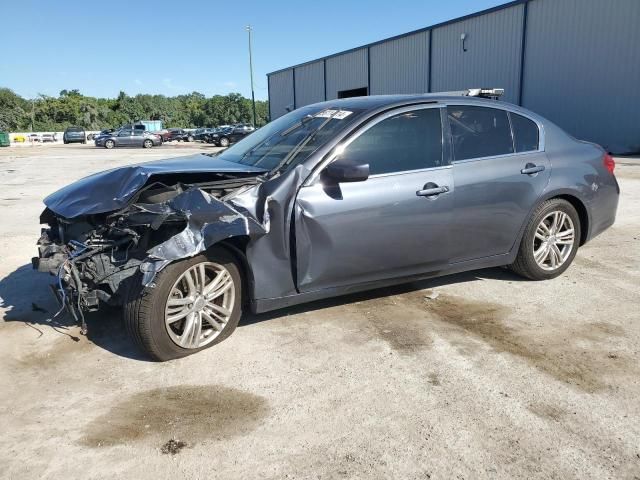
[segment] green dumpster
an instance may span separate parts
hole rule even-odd
[[[10,146],[10,141],[9,134],[6,132],[0,131],[0,147],[5,147]]]

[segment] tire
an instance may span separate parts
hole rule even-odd
[[[115,147],[115,142],[112,140],[107,140],[104,145],[106,149],[111,149]]]
[[[148,139],[145,139],[143,143],[143,148],[149,149],[153,147],[153,143],[152,140]]]
[[[545,280],[554,278],[562,274],[570,266],[578,250],[581,236],[581,226],[579,216],[573,205],[565,200],[556,198],[545,201],[536,208],[524,232],[515,262],[509,266],[512,271],[526,278],[533,280]],[[558,219],[564,219],[563,214],[569,219],[562,220],[560,228],[555,229],[554,220],[556,213]],[[536,258],[535,253],[540,252],[538,259],[542,258],[542,265]],[[544,220],[545,227],[541,226]],[[545,256],[546,251],[550,252]],[[567,233],[572,230],[572,234]],[[557,256],[555,252],[560,252]],[[556,266],[553,265],[555,259]],[[570,240],[571,244],[567,245]]]
[[[141,272],[132,277],[123,309],[125,325],[129,334],[140,349],[153,359],[159,361],[166,361],[187,356],[217,344],[229,337],[236,328],[242,314],[242,278],[240,268],[231,254],[219,247],[213,247],[204,254],[170,264],[156,275],[154,288],[142,287]],[[206,319],[204,314],[200,314],[202,329],[196,343],[185,347],[177,344],[182,341],[189,342],[189,338],[179,336],[181,328],[185,333],[187,318],[175,321],[167,326],[164,319],[168,309],[167,302],[171,299],[180,301],[188,297],[176,296],[179,291],[179,286],[186,286],[180,278],[196,265],[216,266],[227,272],[232,284],[225,292],[233,293],[233,304],[227,306],[231,313],[226,322],[219,324],[220,330],[216,330]],[[174,308],[191,309],[196,303]],[[204,342],[200,347],[197,342]]]
[[[223,137],[221,138],[220,138],[219,142],[218,142],[221,147],[228,147],[230,143],[228,138],[227,137]]]
[[[188,142],[192,142],[194,141],[194,137],[192,136],[188,136],[186,140]]]
[[[63,140],[63,144],[65,145],[69,143],[65,140]]]

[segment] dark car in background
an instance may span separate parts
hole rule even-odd
[[[162,145],[162,140],[159,135],[137,128],[124,128],[103,136],[96,137],[94,141],[96,147],[103,147],[109,149],[116,147],[136,147],[149,148]]]
[[[253,126],[245,124],[239,124],[234,126],[218,130],[205,136],[205,142],[215,144],[216,146],[227,147],[231,144],[239,141],[246,137],[256,130]]]
[[[534,280],[554,279],[568,269],[580,247],[614,223],[620,191],[614,175],[614,159],[598,145],[575,139],[539,115],[515,105],[471,96],[470,91],[457,94],[374,96],[334,100],[306,106],[278,118],[234,146],[213,155],[202,154],[117,168],[89,176],[48,196],[39,223],[50,225],[39,241],[39,256],[33,259],[34,268],[56,275],[59,296],[76,318],[104,303],[124,306],[125,326],[138,345],[156,360],[179,358],[219,343],[234,331],[245,307],[261,312],[347,293],[480,268],[507,266],[523,277]]]
[[[214,133],[218,129],[214,128],[199,128],[194,132],[193,137],[194,141],[206,141],[207,136],[208,136]]]
[[[86,133],[83,127],[74,126],[70,126],[64,131],[63,136],[63,144],[74,143],[81,143],[86,144]]]
[[[95,134],[91,134],[87,135],[87,140],[92,141],[90,140],[95,140],[95,138],[108,135],[114,132],[117,129],[111,128],[107,129],[104,129],[99,132]]]

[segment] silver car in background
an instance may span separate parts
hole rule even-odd
[[[333,100],[301,108],[277,119],[224,151],[117,168],[87,177],[46,197],[41,222],[50,225],[39,240],[39,255],[33,259],[34,268],[57,275],[57,294],[72,314],[83,322],[83,311],[96,310],[103,303],[124,306],[125,325],[138,345],[154,359],[167,360],[190,354],[220,342],[234,332],[244,309],[260,312],[357,291],[480,268],[508,266],[519,275],[534,280],[552,279],[566,271],[580,247],[614,223],[619,195],[613,160],[600,146],[574,139],[546,119],[521,107],[480,97],[498,95],[494,90],[442,95],[378,96]]]
[[[162,139],[160,135],[148,132],[142,129],[128,128],[124,128],[106,134],[95,137],[94,142],[96,147],[103,147],[109,149],[116,147],[135,147],[150,148],[162,145]]]

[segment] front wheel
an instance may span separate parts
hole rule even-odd
[[[230,142],[228,138],[224,137],[222,137],[219,141],[219,145],[222,147],[228,147]]]
[[[240,269],[233,257],[222,248],[212,248],[205,254],[171,264],[158,274],[153,288],[142,287],[140,276],[135,276],[124,307],[125,323],[128,331],[140,348],[155,360],[165,361],[186,356],[221,342],[234,332],[242,313],[242,282]]]
[[[148,149],[153,147],[153,142],[151,140],[147,139],[143,142],[143,148],[147,148]]]
[[[107,140],[105,143],[105,148],[110,149],[114,148],[115,144],[116,143],[112,140]]]
[[[515,273],[533,280],[542,280],[554,278],[560,275],[567,269],[574,259],[578,249],[581,236],[581,226],[578,214],[574,207],[564,199],[552,199],[544,202],[536,209],[524,233],[516,260],[510,267]]]

